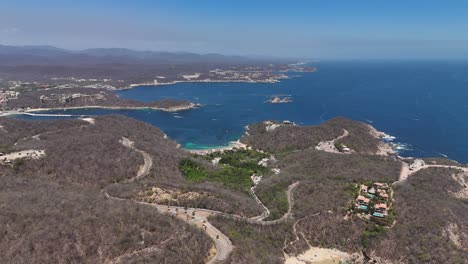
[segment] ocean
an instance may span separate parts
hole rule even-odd
[[[465,137],[468,130],[468,62],[464,61],[349,61],[347,62],[317,62],[310,65],[319,68],[315,73],[287,73],[292,77],[273,84],[257,83],[181,83],[164,86],[142,86],[127,90],[121,90],[116,92],[120,97],[143,101],[149,101],[167,98],[184,99],[203,104],[201,108],[173,113],[150,110],[101,110],[91,109],[59,111],[51,111],[47,113],[60,113],[86,115],[121,114],[147,122],[162,129],[170,137],[186,148],[201,149],[226,145],[240,137],[248,124],[265,120],[289,120],[302,125],[316,125],[336,116],[342,116],[371,124],[379,130],[396,137],[399,153],[403,156],[426,157],[446,157],[468,164],[468,141]],[[265,102],[274,96],[288,96],[293,99],[293,103],[281,104],[270,104]],[[33,117],[21,116],[25,119],[49,119],[52,117]]]

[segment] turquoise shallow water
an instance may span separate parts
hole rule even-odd
[[[147,122],[160,128],[172,138],[187,148],[200,149],[226,145],[231,141],[237,140],[244,132],[244,127],[251,123],[269,119],[288,120],[307,125],[318,124],[335,116],[343,116],[369,123],[378,129],[396,137],[395,142],[400,142],[401,154],[408,156],[445,156],[463,162],[468,162],[468,141],[465,136],[468,129],[468,62],[426,61],[422,62],[325,62],[314,64],[319,70],[314,73],[290,73],[300,76],[273,84],[239,83],[183,83],[167,86],[143,86],[128,90],[117,91],[119,96],[142,101],[149,101],[166,98],[186,99],[203,104],[202,108],[175,113],[170,113],[148,110],[67,110],[67,114],[101,115],[106,114],[122,114]],[[295,102],[288,104],[269,104],[264,102],[275,95],[291,96]],[[64,113],[64,111],[51,111],[48,113]],[[28,120],[32,117],[20,117]]]

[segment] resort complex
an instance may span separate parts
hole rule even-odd
[[[393,214],[391,208],[392,202],[391,195],[393,191],[387,183],[375,182],[373,183],[369,183],[361,184],[359,188],[357,196],[352,206],[354,212],[363,218],[373,220],[378,223],[383,224],[390,224],[393,220]]]

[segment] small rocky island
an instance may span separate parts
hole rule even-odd
[[[268,100],[267,103],[274,104],[293,103],[291,102],[293,102],[292,97],[285,96],[287,97],[274,96],[274,97]]]

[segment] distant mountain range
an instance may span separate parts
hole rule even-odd
[[[233,64],[258,63],[286,61],[272,58],[252,58],[240,56],[231,56],[213,53],[205,54],[201,54],[186,52],[168,52],[146,51],[139,51],[121,48],[102,48],[88,49],[76,51],[63,49],[51,46],[12,46],[0,45],[0,65],[81,65],[114,64],[118,63],[129,64],[195,64],[200,63]]]
[[[51,83],[51,78],[59,78],[72,77],[86,79],[112,79],[112,83],[106,83],[118,87],[126,87],[131,84],[153,82],[156,76],[165,76],[164,82],[169,82],[181,79],[184,74],[200,73],[206,78],[211,70],[216,69],[246,71],[254,69],[267,72],[287,69],[287,65],[298,61],[292,60],[262,57],[231,56],[212,53],[206,54],[199,54],[187,52],[171,52],[141,51],[119,48],[101,48],[81,50],[68,50],[50,46],[12,46],[0,45],[0,89],[3,83],[10,81],[35,81]]]

